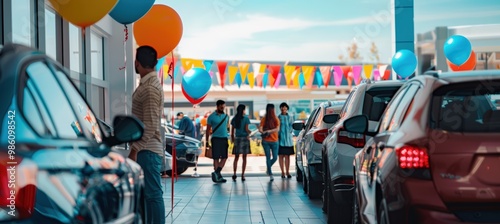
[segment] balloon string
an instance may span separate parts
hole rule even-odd
[[[177,180],[176,159],[176,155],[175,138],[173,138],[172,143],[173,141],[172,148],[172,170],[171,191],[171,212],[173,216],[174,204],[174,179]],[[172,56],[172,59],[169,66],[168,72],[167,72],[171,79],[171,118],[173,134],[175,133],[174,128],[174,115],[173,117],[175,105],[174,104],[174,70],[174,64],[175,66],[173,52],[171,52]]]
[[[124,46],[124,66],[119,68],[119,70],[124,70],[126,67],[126,45],[128,38],[128,29],[127,25],[124,25],[124,33],[125,35],[123,44]]]

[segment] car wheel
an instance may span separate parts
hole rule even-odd
[[[185,172],[188,168],[187,166],[177,166],[177,175],[180,175]],[[172,170],[168,170],[165,172],[168,176],[172,177],[173,173],[172,175]]]
[[[388,214],[386,206],[385,199],[382,199],[378,207],[378,211],[377,222],[380,224],[388,224],[389,222],[388,218]]]
[[[310,169],[309,172],[309,178],[307,182],[307,193],[310,199],[315,199],[320,198],[323,192],[322,191],[322,187],[321,182],[312,180],[310,172]]]
[[[353,195],[353,209],[352,213],[353,215],[352,220],[352,224],[358,224],[360,223],[359,212],[359,205],[358,207],[356,188],[355,189]]]
[[[352,208],[349,206],[343,206],[335,201],[332,193],[328,191],[328,204],[327,219],[327,223],[330,224],[344,224],[351,223],[351,212]]]
[[[296,179],[298,182],[302,182],[303,180],[303,175],[302,171],[298,168],[298,163],[296,162],[295,170],[296,172]]]
[[[328,181],[329,173],[328,169],[325,164],[324,169],[325,170],[323,176],[324,187],[323,191],[322,200],[323,203],[322,208],[323,212],[327,213],[328,209],[327,211],[329,189],[330,189]]]

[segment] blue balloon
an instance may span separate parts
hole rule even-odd
[[[119,0],[118,2],[109,14],[113,19],[120,23],[125,25],[130,24],[138,20],[144,16],[152,7],[155,1],[156,0]]]
[[[205,69],[199,68],[192,68],[185,73],[182,77],[182,87],[188,96],[194,99],[199,99],[207,94],[212,84],[212,79],[209,73]]]
[[[417,66],[417,59],[415,55],[412,51],[408,50],[400,50],[393,56],[391,65],[395,72],[404,79],[405,78],[406,78],[414,73]]]
[[[470,56],[472,51],[472,47],[470,42],[466,37],[459,35],[453,35],[445,42],[444,47],[444,53],[447,59],[455,65],[459,65],[458,66],[462,65],[468,60]]]

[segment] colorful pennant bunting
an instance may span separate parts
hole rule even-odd
[[[284,68],[285,78],[287,87],[289,88],[291,83],[293,73],[295,69],[295,66],[287,65]]]
[[[319,69],[322,76],[323,82],[326,88],[328,87],[331,77],[331,67],[329,66],[320,66],[320,68]]]
[[[212,60],[204,60],[203,63],[206,70],[210,72],[213,64],[215,62]]]
[[[337,87],[341,85],[342,81],[342,79],[344,76],[343,71],[341,67],[342,66],[333,66],[334,73],[333,71],[334,76],[334,80],[335,84]]]
[[[265,88],[266,88],[267,85],[269,80],[269,72],[268,74],[267,72],[263,74],[262,83],[262,87]]]
[[[385,73],[386,75],[385,71],[387,70],[388,65],[379,65],[378,70],[379,68],[380,78],[383,80],[385,80]]]
[[[323,82],[323,80],[322,75],[320,71],[320,69],[316,69],[315,76],[316,83],[319,89],[324,83]]]
[[[283,73],[279,73],[274,84],[274,86],[277,90],[278,89],[283,75],[281,74]]]
[[[227,66],[227,62],[225,62],[219,61],[221,62],[217,62],[217,64],[219,72],[219,78],[220,78],[219,82],[222,88],[224,88],[225,84],[225,71]]]
[[[255,82],[255,77],[253,72],[250,72],[248,75],[248,82],[251,89],[253,89]]]
[[[247,75],[250,65],[249,63],[238,63],[239,71],[241,75],[241,78],[243,82],[246,80]]]
[[[360,65],[356,65],[352,66],[352,72],[354,81],[357,86],[360,83],[361,79],[362,66]]]
[[[230,86],[234,81],[236,76],[236,74],[238,71],[238,67],[236,66],[231,65],[229,66],[228,66],[229,82]]]
[[[365,76],[366,79],[371,79],[373,70],[373,65],[371,64],[367,64],[369,65],[363,65],[363,69]]]
[[[305,82],[304,84],[309,84],[309,82],[314,71],[315,66],[302,66],[302,72],[304,76]],[[311,84],[312,86],[312,81]]]

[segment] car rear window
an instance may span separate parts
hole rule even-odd
[[[448,85],[437,90],[433,93],[431,115],[431,128],[455,132],[500,132],[500,80],[489,80],[486,82],[475,82],[455,84]]]
[[[374,121],[379,121],[388,104],[391,100],[397,91],[401,87],[397,86],[399,87],[389,88],[372,89],[366,92],[363,105],[363,114],[368,116],[369,120]]]

